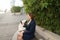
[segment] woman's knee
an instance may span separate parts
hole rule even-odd
[[[22,40],[22,36],[19,36],[18,34],[17,39],[18,40]]]
[[[22,40],[22,37],[19,33],[17,36],[17,40]]]

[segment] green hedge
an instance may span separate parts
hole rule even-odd
[[[11,9],[12,14],[13,13],[20,12],[21,8],[22,7],[17,6],[13,6]]]
[[[26,12],[32,12],[35,18],[37,24],[42,27],[48,30],[60,35],[60,0],[23,0],[24,6]]]

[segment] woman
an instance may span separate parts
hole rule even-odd
[[[28,13],[27,17],[28,17],[29,22],[28,22],[26,26],[25,24],[26,30],[24,32],[23,30],[21,34],[21,31],[18,35],[17,40],[32,40],[30,39],[34,38],[35,28],[36,26],[35,21],[33,17],[32,13]]]

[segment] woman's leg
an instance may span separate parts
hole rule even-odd
[[[17,36],[17,40],[22,40],[22,33],[20,31]]]

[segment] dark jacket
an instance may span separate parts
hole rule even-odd
[[[35,29],[36,25],[34,19],[32,19],[30,23],[27,25],[26,24],[26,29],[23,34],[23,40],[29,40],[33,38],[34,37]]]

